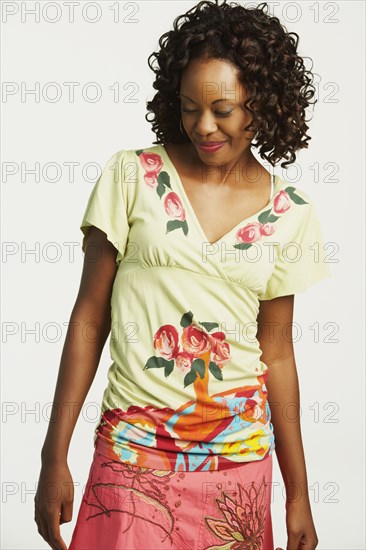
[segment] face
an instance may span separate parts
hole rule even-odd
[[[242,130],[251,120],[252,116],[243,106],[246,96],[246,91],[238,79],[239,70],[229,62],[215,59],[208,60],[192,60],[182,72],[180,92],[182,125],[202,161],[207,164],[223,164],[250,152],[250,143],[256,133]],[[211,142],[210,148],[202,148],[199,144]],[[214,147],[213,142],[220,146]]]

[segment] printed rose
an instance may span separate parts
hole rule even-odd
[[[287,192],[283,190],[281,190],[276,196],[274,199],[274,204],[273,208],[276,213],[281,214],[287,211],[291,206],[291,200]]]
[[[244,419],[249,422],[253,422],[262,418],[264,413],[262,409],[263,405],[263,399],[255,397],[252,398],[248,397],[247,399],[241,402],[238,402],[238,405],[234,407],[235,414],[241,414]],[[244,403],[244,409],[242,408]]]
[[[179,371],[185,374],[191,369],[192,361],[195,357],[193,355],[185,351],[181,352],[179,352],[176,358],[176,365]]]
[[[193,325],[188,325],[190,326],[184,328],[181,338],[183,347],[185,351],[196,356],[196,357],[210,350],[211,348],[210,338],[208,334],[201,329]]]
[[[149,173],[153,173],[157,176],[161,170],[163,163],[161,158],[159,154],[153,153],[144,152],[139,155],[139,159],[145,171]]]
[[[259,222],[251,222],[237,231],[236,236],[237,240],[244,243],[251,243],[260,240],[261,236],[261,230],[262,224]]]
[[[182,221],[184,221],[186,217],[184,208],[178,195],[174,192],[169,192],[164,199],[164,205],[166,213],[172,218]]]
[[[263,224],[260,229],[261,229],[261,234],[264,235],[268,236],[273,234],[275,232],[276,228],[274,224],[269,222]]]
[[[150,188],[154,189],[157,187],[158,183],[158,181],[155,173],[145,173],[144,176],[144,180],[146,185]]]
[[[179,350],[179,337],[178,333],[176,329],[173,325],[162,325],[154,335],[154,346],[165,359],[170,360],[176,357]]]
[[[231,358],[230,353],[230,348],[229,344],[225,340],[225,334],[222,332],[217,332],[210,335],[211,337],[211,343],[212,347],[211,354],[211,360],[217,364],[221,367],[225,365],[229,362]]]
[[[168,407],[160,408],[160,409],[153,406],[142,407],[137,405],[130,405],[127,410],[118,408],[112,409],[108,409],[104,412],[98,425],[97,430],[102,437],[106,437],[114,439],[118,438],[118,432],[124,429],[125,424],[132,426],[140,424],[143,427],[150,426],[156,428],[159,424],[163,423],[167,416],[167,412],[172,411]],[[131,433],[136,439],[137,430],[133,429]]]

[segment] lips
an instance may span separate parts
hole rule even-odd
[[[210,146],[219,145],[225,143],[225,141],[214,141],[210,142],[196,142],[200,145],[206,146]]]
[[[220,142],[197,142],[197,146],[202,152],[207,153],[214,153],[222,148],[226,143],[226,141],[222,141]]]

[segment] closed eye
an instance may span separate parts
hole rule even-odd
[[[229,112],[216,112],[217,115],[224,117],[226,117],[230,115],[232,111],[227,111]],[[193,113],[197,111],[193,110],[182,109],[182,112],[189,113]]]

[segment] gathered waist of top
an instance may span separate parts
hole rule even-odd
[[[153,470],[157,472],[177,472],[181,471],[187,473],[191,473],[205,471],[220,471],[243,467],[254,462],[263,462],[268,460],[272,457],[274,447],[269,450],[266,455],[254,460],[236,461],[232,460],[220,461],[217,462],[217,467],[212,467],[212,461],[204,461],[194,469],[187,469],[188,461],[182,462],[182,466],[174,469],[175,470],[161,468],[161,462],[158,451],[157,449],[150,449],[145,462],[145,466],[139,466],[128,461],[124,461],[121,457],[116,455],[114,451],[111,452],[111,446],[109,442],[100,437],[96,437],[94,444],[95,451],[107,459],[126,464],[132,468],[138,468],[142,470]],[[210,468],[206,467],[211,464]]]
[[[200,278],[206,278],[210,280],[215,280],[219,282],[226,283],[240,287],[240,288],[250,292],[253,296],[257,296],[255,292],[243,284],[239,282],[234,281],[228,278],[223,278],[222,276],[199,272],[182,266],[176,265],[140,265],[136,268],[136,264],[126,263],[121,262],[119,267],[117,271],[117,276],[120,277],[131,275],[139,273],[142,274],[146,274],[149,270],[153,270],[176,269],[189,274],[195,275]]]
[[[112,460],[117,460],[135,466],[170,471],[188,471],[221,470],[237,466],[241,463],[262,460],[274,450],[274,434],[268,401],[259,402],[254,391],[252,397],[237,400],[237,403],[216,402],[213,412],[209,409],[205,412],[197,409],[201,406],[197,404],[181,410],[172,411],[169,407],[157,408],[151,406],[143,407],[131,405],[125,410],[119,409],[108,409],[104,411],[95,430],[94,443],[100,453]],[[240,409],[242,405],[242,410],[235,413],[234,408]],[[206,420],[202,421],[203,415],[207,416]]]

